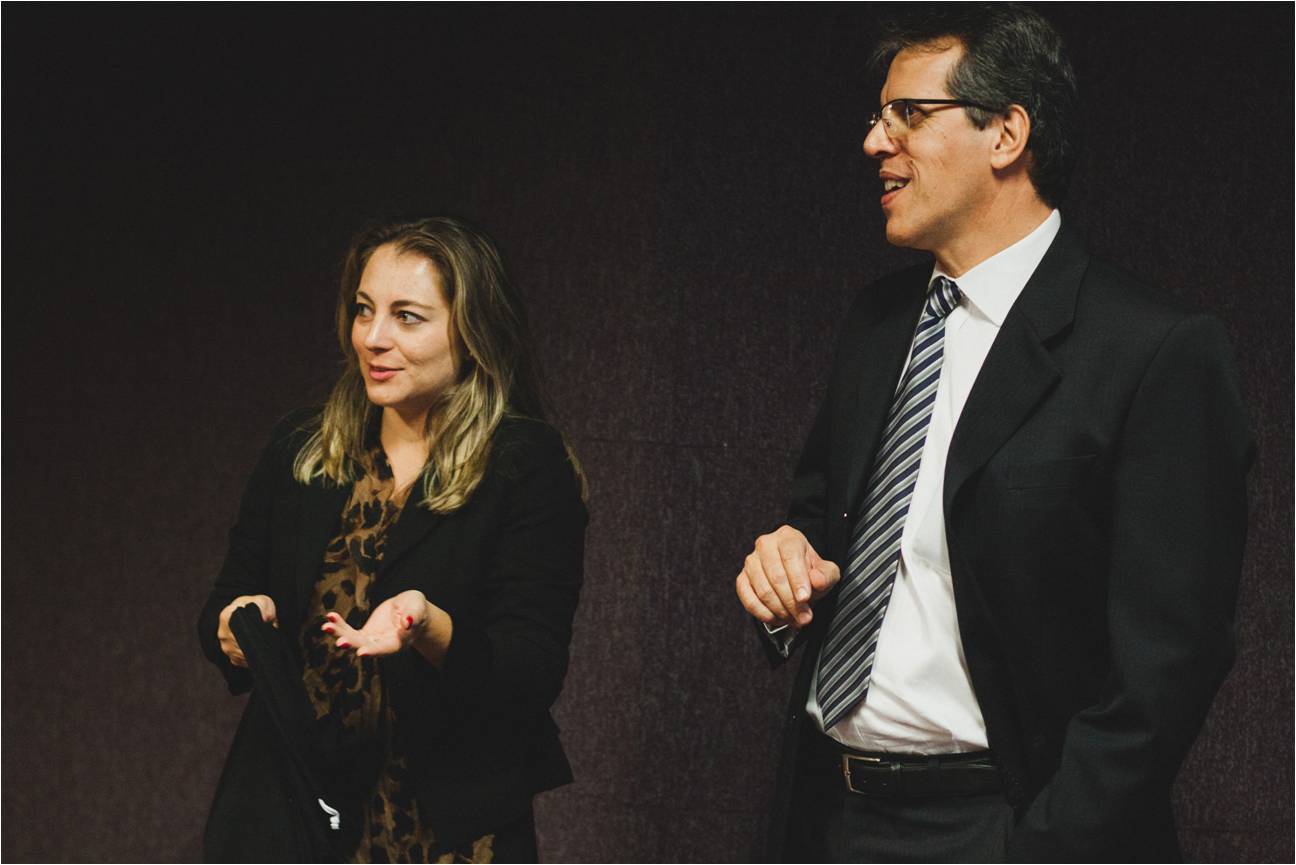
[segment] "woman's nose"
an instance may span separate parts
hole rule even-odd
[[[389,327],[389,320],[386,316],[376,315],[369,324],[364,334],[364,347],[370,350],[380,350],[390,346]]]

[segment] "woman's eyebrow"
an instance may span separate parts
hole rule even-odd
[[[399,299],[391,302],[391,308],[395,309],[398,308],[413,307],[428,310],[433,310],[432,306],[408,299]],[[364,291],[357,291],[356,296],[356,300],[362,300],[373,305],[374,301]]]

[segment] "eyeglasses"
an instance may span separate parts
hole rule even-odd
[[[868,127],[868,133],[881,121],[887,135],[894,141],[900,141],[906,137],[916,122],[928,113],[917,107],[923,105],[934,105],[971,107],[998,113],[1001,109],[966,100],[952,99],[924,99],[898,98],[890,101],[882,106],[880,110],[871,114]]]

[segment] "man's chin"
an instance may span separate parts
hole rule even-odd
[[[903,248],[918,248],[916,233],[901,220],[896,217],[891,217],[886,220],[885,232],[887,241],[892,245]]]

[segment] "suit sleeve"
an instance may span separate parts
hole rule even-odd
[[[794,472],[791,502],[787,519],[787,523],[803,533],[817,553],[824,555],[827,484],[829,457],[829,423],[832,394],[830,390],[821,403]],[[787,661],[803,640],[803,631],[789,636],[786,627],[773,634],[761,621],[754,620],[763,649],[772,666],[776,667]]]
[[[226,556],[208,599],[199,616],[198,627],[199,642],[205,656],[221,671],[232,694],[244,693],[253,686],[249,670],[234,667],[220,649],[217,634],[220,613],[233,599],[242,595],[267,594],[269,586],[268,574],[273,491],[281,473],[290,471],[292,455],[289,451],[289,438],[301,417],[294,415],[278,424],[254,469],[243,494],[235,523],[230,531]]]
[[[1123,840],[1140,825],[1148,808],[1164,808],[1175,776],[1233,659],[1234,614],[1246,529],[1246,476],[1254,450],[1227,339],[1219,322],[1204,316],[1185,319],[1170,330],[1147,368],[1131,404],[1116,450],[1113,470],[1107,615],[1111,669],[1099,701],[1076,714],[1067,726],[1059,768],[1025,812],[1009,845],[1009,858],[1018,861],[1104,859],[1119,855]]]
[[[829,423],[832,395],[831,390],[825,397],[821,404],[795,470],[792,487],[792,496],[788,519],[789,524],[803,533],[817,552],[823,555],[825,539],[825,524],[829,459]]]
[[[567,669],[572,625],[583,577],[584,540],[587,517],[576,476],[560,437],[554,433],[541,440],[531,440],[509,459],[509,493],[488,571],[484,576],[480,611],[455,617],[453,635],[439,674],[440,686],[451,704],[459,707],[540,709],[551,706],[559,695]]]

